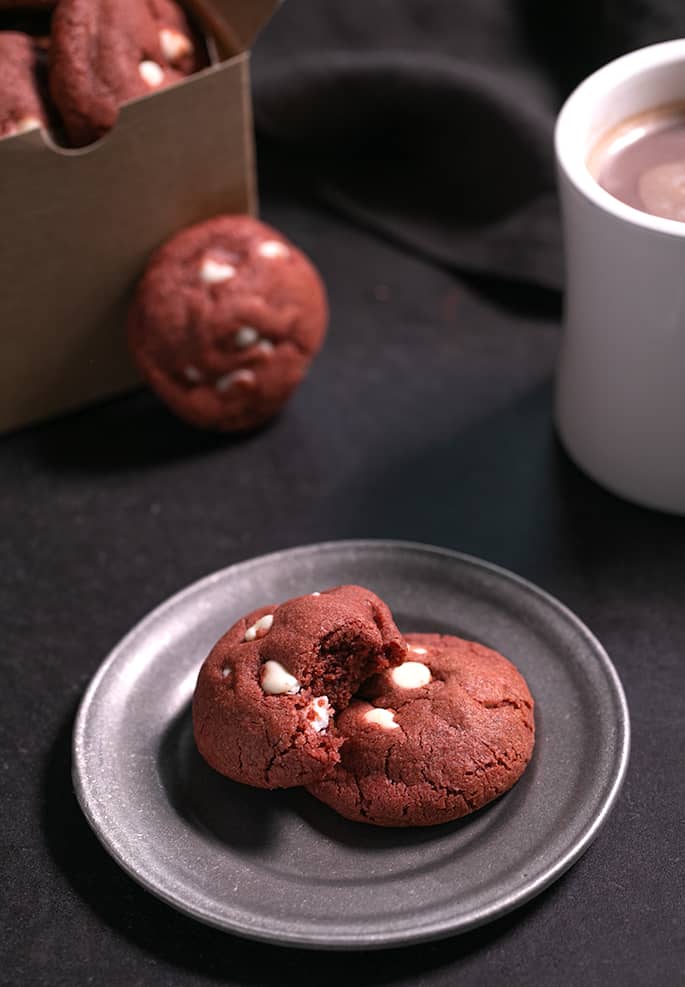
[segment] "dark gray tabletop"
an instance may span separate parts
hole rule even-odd
[[[9,984],[341,984],[378,985],[675,984],[683,964],[681,848],[677,829],[682,809],[682,699],[685,682],[685,520],[649,513],[606,495],[576,470],[556,444],[551,419],[552,374],[560,330],[556,296],[471,285],[289,197],[288,206],[272,193],[265,215],[303,245],[319,263],[330,289],[333,315],[329,341],[312,373],[282,418],[261,433],[235,440],[205,436],[176,423],[147,393],[138,393],[0,440],[2,528],[2,741],[4,941],[0,981]],[[623,680],[632,714],[633,746],[628,778],[614,813],[588,854],[540,899],[486,928],[436,944],[375,954],[319,955],[244,942],[197,924],[151,897],[120,871],[92,835],[74,800],[70,779],[70,737],[76,704],[106,652],[146,611],[191,580],[234,561],[283,547],[327,539],[370,536],[412,539],[456,548],[504,565],[540,584],[576,611],[605,644]]]

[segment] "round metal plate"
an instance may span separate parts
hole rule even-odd
[[[285,944],[326,948],[364,948],[413,943],[460,932],[492,919],[527,901],[555,880],[588,848],[614,803],[625,772],[629,746],[629,716],[619,679],[602,646],[572,613],[538,588],[495,566],[446,550],[400,542],[362,541],[320,544],[281,552],[232,566],[195,583],[154,610],[114,649],[89,686],[77,718],[74,740],[74,780],[81,807],[105,847],[131,876],[171,905],[207,923],[246,936]],[[510,657],[525,676],[536,701],[537,743],[532,762],[520,782],[506,796],[464,820],[428,829],[387,830],[346,821],[301,790],[267,792],[232,783],[210,770],[195,751],[190,720],[190,703],[199,666],[213,643],[238,616],[260,605],[348,582],[366,584],[390,604],[401,630],[450,632],[483,642]]]

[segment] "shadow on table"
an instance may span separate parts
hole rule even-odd
[[[469,271],[460,275],[471,290],[503,312],[513,316],[544,320],[560,320],[562,313],[562,296],[558,290],[514,280],[509,281],[498,277],[476,274]]]
[[[204,431],[179,420],[148,391],[141,390],[122,397],[118,397],[60,417],[25,432],[23,437],[41,459],[60,470],[66,469],[87,474],[110,474],[129,469],[149,468],[157,464],[186,459],[220,450],[249,440],[252,433],[233,435]]]
[[[326,953],[297,949],[288,949],[240,939],[187,918],[142,889],[117,866],[92,833],[71,790],[71,755],[72,713],[62,727],[52,749],[43,778],[44,803],[41,825],[50,855],[76,893],[98,917],[124,939],[168,965],[221,982],[282,987],[320,982],[324,965],[326,983],[341,984],[350,980],[359,985],[383,984],[401,978],[418,978],[424,973],[486,950],[490,945],[509,936],[524,921],[543,908],[559,893],[559,884],[514,913],[475,931],[436,943],[374,952],[344,952]]]

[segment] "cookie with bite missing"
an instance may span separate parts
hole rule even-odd
[[[8,137],[38,128],[46,125],[46,118],[40,94],[37,76],[38,68],[38,53],[33,39],[27,35],[19,32],[6,31],[0,33],[0,138]]]
[[[251,430],[272,418],[292,395],[322,344],[328,320],[327,296],[319,274],[303,253],[276,230],[247,215],[223,215],[184,230],[156,251],[139,286],[129,314],[128,343],[134,362],[152,389],[179,417],[196,426],[223,431]]]
[[[50,53],[49,81],[51,96],[62,117],[67,134],[74,146],[83,146],[100,138],[114,126],[122,103],[143,96],[180,80],[195,70],[199,63],[199,53],[188,22],[180,6],[172,0],[60,0],[52,18],[52,41]]]
[[[308,786],[310,792],[346,818],[380,826],[428,826],[453,820],[479,809],[511,788],[522,775],[533,753],[535,731],[532,696],[522,676],[506,658],[491,649],[453,636],[414,634],[406,636],[409,651],[404,662],[373,677],[336,719],[336,732],[344,739],[339,750],[340,761],[328,776]]]
[[[365,679],[404,660],[407,649],[386,605],[370,591],[358,586],[344,586],[290,600],[278,606],[262,607],[241,618],[215,645],[200,670],[192,707],[195,740],[200,753],[211,766],[228,778],[262,788],[290,787],[312,783],[326,776],[339,761],[338,748],[343,740],[336,728],[336,718]]]

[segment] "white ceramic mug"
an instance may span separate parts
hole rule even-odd
[[[643,505],[685,514],[685,224],[640,212],[609,195],[592,177],[587,164],[590,153],[602,135],[628,117],[662,105],[685,100],[685,38],[637,50],[610,63],[586,79],[570,96],[557,119],[555,139],[566,253],[565,323],[557,382],[556,413],[558,431],[568,452],[587,473],[612,491]]]

